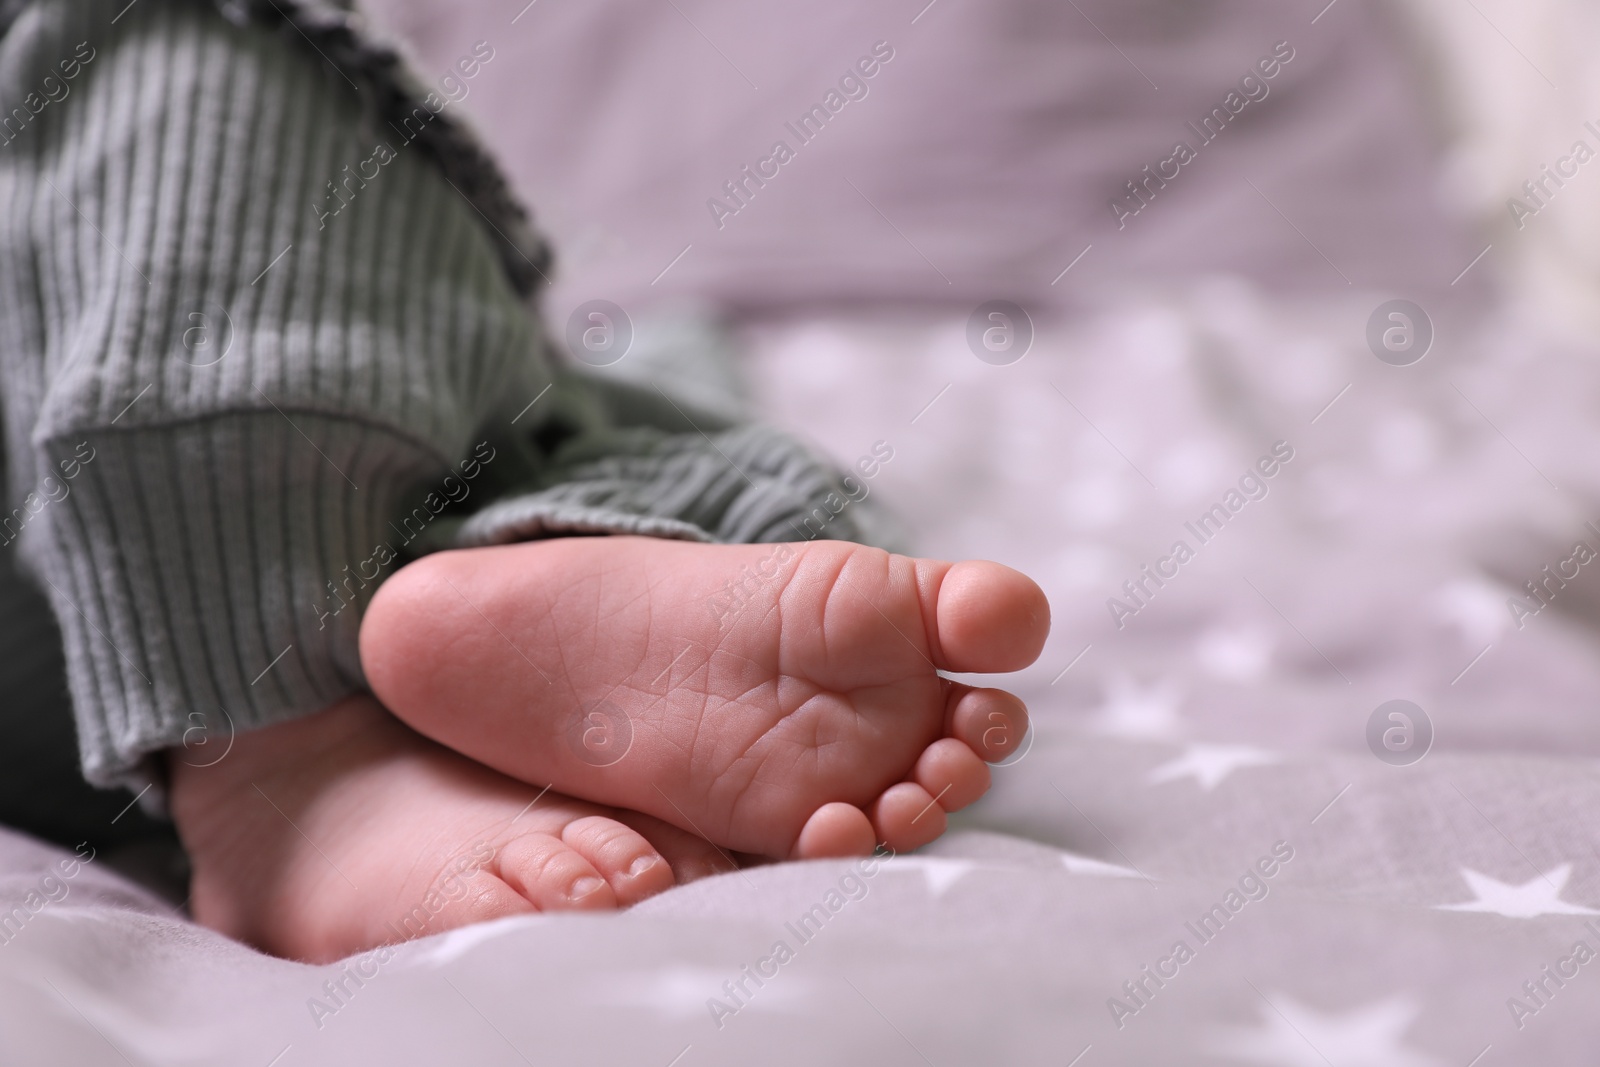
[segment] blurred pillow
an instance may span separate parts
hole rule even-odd
[[[1439,209],[1434,148],[1409,71],[1383,21],[1365,0],[1341,0],[1320,14],[1269,0],[899,0],[867,6],[835,0],[796,5],[742,5],[723,0],[622,0],[587,4],[518,0],[368,0],[376,20],[410,43],[421,65],[480,126],[558,249],[560,276],[549,307],[557,321],[580,302],[603,297],[630,309],[685,296],[754,315],[828,304],[1011,300],[1041,304],[1091,300],[1107,290],[1197,271],[1234,270],[1280,290],[1373,288],[1420,299],[1448,287],[1476,251]],[[1135,216],[1111,206],[1137,178],[1150,201]],[[469,78],[449,72],[473,53],[493,53]],[[1261,63],[1276,52],[1278,70],[1268,79]],[[1181,141],[1195,157],[1171,162]]]

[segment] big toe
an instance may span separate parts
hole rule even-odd
[[[1042,589],[1025,575],[1009,567],[989,561],[963,561],[951,566],[940,584],[936,605],[938,644],[944,658],[939,667],[955,672],[996,673],[1019,670],[1034,662],[1042,650],[1050,625],[1050,608]]]

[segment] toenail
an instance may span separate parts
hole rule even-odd
[[[627,873],[630,878],[638,878],[659,865],[661,861],[659,857],[651,855],[640,857],[633,862]]]
[[[568,897],[573,900],[580,900],[596,892],[605,884],[601,879],[593,877],[585,877],[580,879],[573,885]]]

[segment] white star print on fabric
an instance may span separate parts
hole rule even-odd
[[[1415,1005],[1403,998],[1393,998],[1347,1012],[1326,1014],[1278,992],[1260,1006],[1261,1021],[1255,1027],[1233,1027],[1217,1031],[1211,1043],[1212,1051],[1244,1062],[1282,1067],[1441,1067],[1444,1062],[1406,1045],[1403,1037],[1419,1013]]]
[[[1128,867],[1072,853],[1062,853],[1060,857],[1062,865],[1069,873],[1092,877],[1119,878],[1144,878],[1139,872]]]
[[[923,875],[929,895],[936,899],[941,897],[956,883],[979,866],[974,860],[919,856],[915,857],[897,857],[883,862],[884,870],[915,870]]]
[[[1472,902],[1438,905],[1436,910],[1489,913],[1512,918],[1533,918],[1547,914],[1597,915],[1600,911],[1561,900],[1560,895],[1571,875],[1571,863],[1566,863],[1520,884],[1506,883],[1468,868],[1461,868],[1461,874],[1476,897]]]
[[[1183,732],[1178,710],[1182,702],[1182,694],[1175,685],[1163,682],[1145,685],[1125,675],[1115,675],[1107,683],[1105,696],[1090,725],[1101,734],[1132,739],[1168,739],[1180,736]]]
[[[451,930],[438,937],[419,942],[410,943],[418,961],[436,965],[443,965],[469,954],[481,944],[498,939],[526,926],[546,920],[542,916],[536,914],[510,916],[490,921],[472,924]]]
[[[1267,631],[1248,626],[1218,627],[1210,628],[1198,637],[1195,646],[1195,656],[1201,667],[1211,676],[1225,681],[1248,682],[1260,679],[1270,667],[1275,640]]]
[[[1152,785],[1192,777],[1202,790],[1209,792],[1240,768],[1271,765],[1280,762],[1279,756],[1267,751],[1245,746],[1196,744],[1188,747],[1183,755],[1152,770],[1147,780]]]
[[[1433,616],[1457,632],[1459,639],[1466,645],[1478,647],[1498,639],[1505,630],[1511,618],[1505,607],[1508,590],[1476,576],[1454,580],[1437,590],[1432,599]]]

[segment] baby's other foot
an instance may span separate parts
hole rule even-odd
[[[677,883],[734,866],[713,846],[649,816],[612,811],[511,779],[420,736],[387,713],[371,697],[356,697],[307,718],[240,735],[228,755],[212,767],[195,767],[178,750],[171,754],[172,812],[193,864],[191,910],[199,922],[275,954],[313,962],[327,962],[378,947],[488,919],[537,911],[607,909],[634,903]]]
[[[974,801],[989,788],[989,763],[1014,752],[1026,729],[1026,709],[1014,695],[945,680],[937,671],[989,673],[1019,670],[1035,660],[1049,631],[1048,603],[1033,581],[997,563],[918,560],[843,542],[773,545],[710,545],[632,537],[566,539],[439,553],[407,566],[380,588],[362,625],[362,662],[373,689],[394,713],[430,737],[513,776],[594,801],[643,811],[733,850],[779,858],[863,854],[878,840],[904,852],[942,834],[946,814]]]

